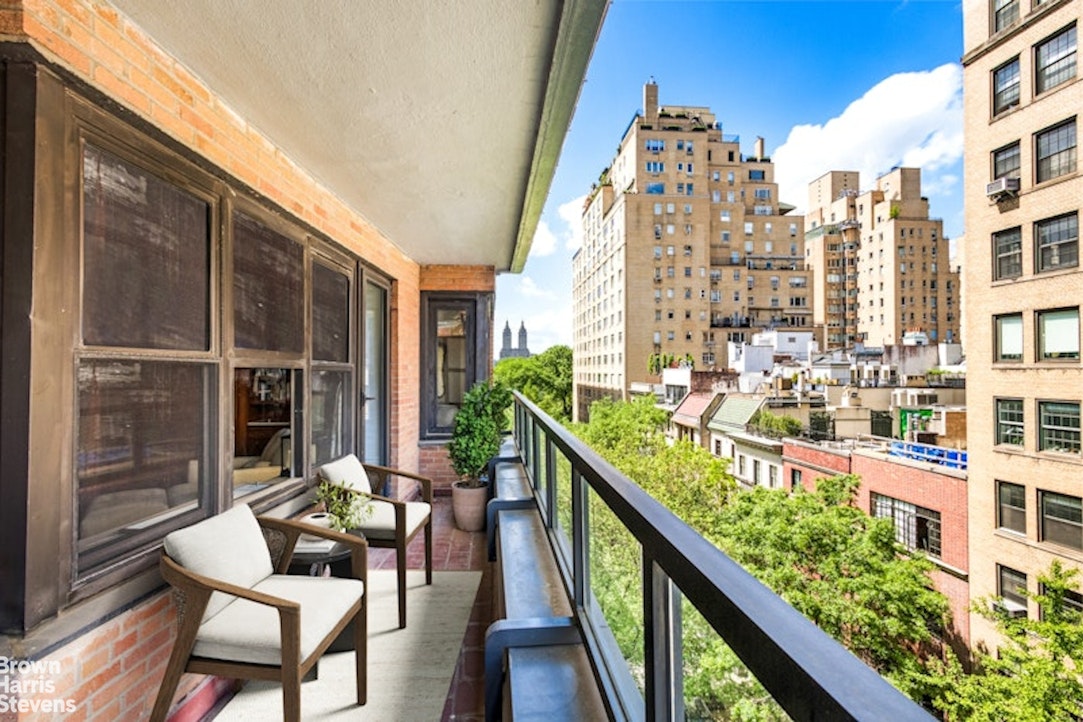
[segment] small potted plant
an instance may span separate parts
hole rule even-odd
[[[498,382],[481,381],[475,384],[464,396],[462,404],[455,417],[451,440],[446,447],[453,470],[461,479],[452,484],[452,505],[456,526],[466,531],[480,531],[485,525],[485,508],[488,497],[488,480],[483,478],[489,460],[498,454],[507,411],[513,401],[510,390]]]
[[[327,516],[329,528],[339,531],[346,532],[360,527],[369,514],[368,497],[327,481],[322,481],[316,488],[315,498],[322,506]]]

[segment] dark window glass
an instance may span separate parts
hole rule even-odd
[[[236,212],[233,218],[233,270],[235,345],[240,348],[299,353],[303,352],[304,294],[304,250],[300,243],[272,230],[244,213]]]
[[[1019,60],[1016,58],[993,71],[994,100],[993,105],[993,114],[998,114],[1019,104],[1020,91]]]
[[[298,461],[294,456],[292,425],[298,373],[286,368],[241,368],[234,371],[234,448],[232,482],[234,497],[260,491],[273,482],[291,476]]]
[[[994,0],[993,8],[994,10],[994,31],[998,31],[1007,27],[1016,21],[1019,16],[1019,9],[1018,0]]]
[[[112,561],[118,554],[143,547],[159,539],[164,530],[201,515],[202,484],[215,478],[214,416],[217,410],[213,368],[202,364],[165,361],[84,359],[80,362],[77,377],[78,412],[76,449],[78,568],[80,577]]]
[[[86,345],[156,349],[208,350],[210,342],[210,221],[209,204],[141,168],[87,144],[83,157],[83,245],[84,251],[83,338]]]
[[[1068,402],[1040,402],[1039,407],[1039,449],[1080,454],[1080,404]]]
[[[1020,144],[1017,142],[993,152],[993,174],[994,180],[1004,177],[1019,178],[1020,174]]]
[[[1060,217],[1039,221],[1035,226],[1037,261],[1037,271],[1042,272],[1078,266],[1078,216],[1074,212]]]
[[[1058,126],[1036,134],[1037,182],[1045,181],[1075,172],[1076,166],[1076,125],[1074,119]]]
[[[993,234],[994,256],[995,260],[994,273],[994,279],[1000,279],[1016,277],[1022,274],[1022,258],[1021,229],[1017,227],[1001,231]]]
[[[1083,505],[1080,498],[1051,492],[1041,492],[1041,522],[1042,540],[1062,545],[1077,550],[1083,550]]]
[[[910,550],[919,550],[939,558],[941,554],[941,516],[939,512],[873,492],[871,496],[871,513],[873,517],[891,519],[894,525],[896,541]]]
[[[1023,402],[1019,399],[997,399],[995,403],[997,416],[996,423],[996,444],[1023,446],[1024,429]]]
[[[1065,82],[1076,76],[1076,53],[1077,47],[1076,28],[1074,25],[1036,46],[1035,54],[1036,77],[1035,82],[1036,92],[1041,93]]]
[[[353,448],[349,441],[352,435],[351,414],[351,387],[352,373],[348,371],[326,370],[313,370],[311,378],[311,406],[309,412],[312,436],[311,441],[314,457],[311,462],[317,465],[334,460],[349,452]]]
[[[313,329],[313,358],[317,360],[341,362],[349,362],[349,317],[350,281],[349,276],[316,262],[313,266]]]
[[[1027,589],[1027,578],[1025,573],[1000,565],[998,565],[998,593],[1004,599],[1016,605],[1021,605],[1025,611],[1027,603],[1026,593]]]
[[[998,527],[1026,534],[1026,511],[1025,488],[1021,485],[1005,482],[997,482],[998,494]]]

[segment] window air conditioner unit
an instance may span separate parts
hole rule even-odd
[[[1010,618],[1023,618],[1027,616],[1027,606],[1021,603],[1008,599],[1001,598],[996,600],[992,603],[993,611],[1004,614]]]
[[[1020,182],[1019,178],[1003,177],[995,180],[987,184],[986,189],[986,193],[987,197],[997,199],[1009,195],[1013,195],[1019,191],[1020,187]]]

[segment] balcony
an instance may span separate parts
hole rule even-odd
[[[524,477],[530,493],[524,506],[540,520],[536,554],[545,555],[558,577],[543,582],[566,595],[579,650],[589,658],[596,678],[577,682],[602,699],[612,719],[681,719],[700,701],[687,698],[682,683],[684,638],[692,615],[702,615],[711,634],[718,635],[734,650],[751,672],[793,719],[929,719],[926,713],[784,602],[541,411],[520,396],[515,407],[515,432],[506,449],[519,457],[509,466]],[[472,719],[481,712],[483,680],[481,653],[484,627],[493,620],[493,599],[501,595],[494,569],[502,564],[528,568],[543,567],[540,559],[485,561],[483,536],[454,530],[446,501],[437,504],[436,555],[440,570],[467,569],[482,571],[482,579],[444,709],[444,719]],[[642,612],[643,623],[635,644],[619,641],[613,630],[618,619],[612,594],[613,569],[607,567],[596,541],[614,533],[624,538],[639,571],[638,583],[624,589],[623,602]],[[506,694],[527,696],[516,677],[537,664],[560,687],[560,662],[528,656],[513,646],[507,655],[514,660]],[[245,691],[226,707],[224,718],[244,703]],[[395,644],[395,632],[371,640],[377,644]],[[373,555],[372,565],[378,569],[390,560]],[[420,548],[410,548],[411,562],[418,564]],[[409,657],[408,649],[390,656]],[[381,719],[381,709],[366,709]]]

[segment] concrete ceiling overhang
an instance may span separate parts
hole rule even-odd
[[[492,265],[499,271],[522,271],[609,0],[182,0],[110,0],[113,4],[302,168],[381,231],[408,256],[424,264]]]

